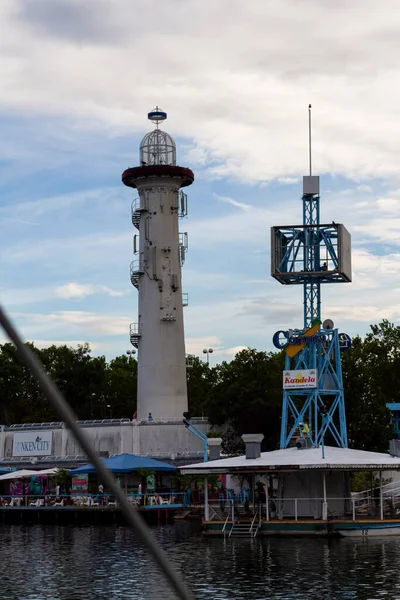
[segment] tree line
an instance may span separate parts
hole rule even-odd
[[[284,366],[284,352],[266,352],[248,348],[238,353],[232,361],[210,366],[195,357],[187,373],[189,411],[194,416],[207,416],[215,432],[223,431],[225,448],[229,451],[243,433],[264,433],[263,450],[272,450],[278,448],[282,402],[282,373]],[[342,361],[349,446],[354,448],[386,452],[391,434],[391,419],[385,403],[400,401],[400,327],[384,320],[376,325],[371,325],[369,333],[363,338],[359,336],[353,338],[350,350],[342,354]],[[121,355],[107,362],[104,356],[92,357],[89,344],[84,344],[75,349],[64,345],[38,349],[31,344],[46,370],[63,393],[79,419],[132,418],[136,405],[137,361],[133,356]],[[6,343],[0,346],[0,423],[8,425],[15,423],[53,421],[58,417],[40,392],[36,382],[21,363],[12,344]]]

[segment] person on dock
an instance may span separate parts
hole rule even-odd
[[[98,501],[100,505],[104,504],[104,488],[103,484],[100,483],[98,487]]]

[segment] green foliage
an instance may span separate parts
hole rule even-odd
[[[282,400],[282,371],[284,366],[282,353],[267,353],[248,348],[238,353],[230,363],[224,362],[213,369],[213,386],[207,399],[206,408],[206,413],[212,424],[219,425],[227,422],[238,436],[244,433],[264,433],[263,449],[276,449],[279,437],[279,428]]]
[[[342,354],[342,363],[348,430],[349,446],[354,448],[385,452],[388,447],[388,441],[391,437],[391,421],[390,414],[385,405],[389,402],[398,402],[400,395],[400,328],[385,320],[378,325],[372,325],[370,331],[363,341],[360,337],[353,338],[351,350]]]
[[[207,416],[213,427],[213,436],[223,437],[223,451],[230,454],[242,453],[243,445],[240,436],[244,433],[260,433],[264,435],[263,450],[272,450],[278,448],[282,402],[282,371],[284,367],[284,352],[263,352],[248,348],[238,353],[233,360],[211,367],[196,357],[187,372],[189,412],[194,416]],[[377,325],[371,325],[371,330],[364,338],[354,337],[350,351],[342,353],[342,360],[349,445],[354,448],[386,452],[391,434],[391,418],[385,404],[389,402],[400,402],[400,327],[385,320]],[[79,419],[132,417],[136,407],[137,362],[132,356],[119,356],[107,363],[105,357],[92,357],[88,343],[74,349],[65,346],[53,346],[40,350],[31,345],[49,373],[66,397]],[[43,397],[36,383],[20,362],[13,345],[8,343],[0,345],[0,424],[49,421],[57,419],[52,408]]]
[[[137,362],[133,357],[121,356],[107,363],[104,356],[92,357],[89,345],[84,344],[75,349],[65,346],[53,346],[40,350],[31,345],[30,346],[38,356],[47,372],[59,388],[80,420],[131,417],[136,409],[136,394]],[[0,346],[0,422],[7,425],[14,423],[54,421],[58,418],[53,409],[40,392],[37,382],[21,364],[13,344],[7,343]]]
[[[71,475],[69,474],[69,470],[60,468],[55,472],[54,479],[57,484],[61,485],[70,483],[71,479]]]

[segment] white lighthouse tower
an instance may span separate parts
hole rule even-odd
[[[154,421],[182,419],[183,412],[187,410],[186,360],[184,339],[183,306],[187,304],[187,298],[182,294],[181,271],[187,248],[187,233],[179,233],[178,218],[187,215],[187,195],[180,189],[193,183],[194,175],[191,170],[176,165],[176,146],[171,136],[158,128],[160,124],[168,115],[157,107],[147,115],[157,128],[144,136],[140,146],[140,166],[125,170],[121,178],[125,185],[137,189],[139,197],[132,202],[132,222],[139,232],[133,239],[134,260],[131,264],[130,274],[132,283],[139,291],[138,322],[131,324],[130,341],[138,350],[138,391],[137,420],[147,419],[150,412]]]

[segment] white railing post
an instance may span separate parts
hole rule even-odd
[[[296,497],[294,500],[295,516],[295,521],[299,520],[298,519],[298,500]]]
[[[209,521],[209,513],[208,494],[208,481],[207,477],[205,477],[204,482],[204,515],[205,521]]]
[[[322,519],[326,521],[328,517],[328,506],[327,502],[326,483],[326,474],[327,473],[323,472],[323,500],[322,515]]]
[[[355,521],[355,502],[354,498],[351,498],[352,504],[352,509],[353,521]]]

